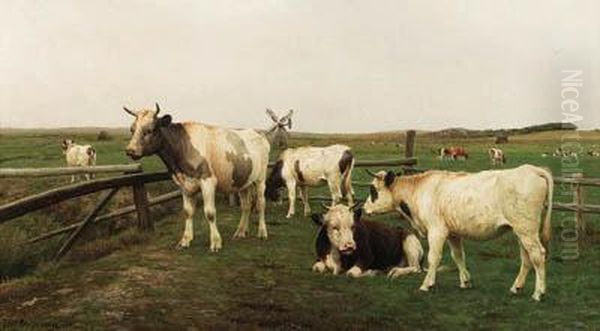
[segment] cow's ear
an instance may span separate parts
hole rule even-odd
[[[385,176],[384,178],[384,182],[386,187],[390,187],[393,183],[395,181],[396,175],[394,172],[390,171],[388,171]]]
[[[354,221],[356,222],[360,222],[362,218],[362,211],[363,211],[362,207],[360,208],[356,208],[353,213],[354,215]]]
[[[160,127],[165,127],[170,125],[172,121],[172,116],[167,114],[159,118],[158,123]]]
[[[317,225],[320,226],[322,226],[324,222],[323,215],[321,214],[313,213],[311,216],[312,221]]]

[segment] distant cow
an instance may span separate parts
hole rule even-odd
[[[71,167],[82,167],[95,166],[96,162],[96,152],[94,148],[90,145],[80,145],[76,144],[72,139],[66,139],[62,141],[61,145],[63,153],[65,156],[67,165]],[[86,181],[93,177],[93,174],[85,174]],[[75,175],[71,175],[71,183],[75,182]]]
[[[592,157],[600,157],[600,151],[590,150],[589,150],[587,154]]]
[[[460,160],[464,160],[468,159],[469,156],[467,150],[463,147],[452,146],[450,147],[443,147],[438,150],[439,159],[442,160],[454,160],[452,161]]]
[[[545,259],[547,246],[551,235],[551,218],[553,187],[553,179],[551,173],[541,168],[529,165],[524,165],[517,168],[506,170],[485,171],[471,174],[442,171],[429,171],[418,175],[398,177],[395,173],[382,171],[374,175],[370,194],[363,208],[369,214],[399,210],[407,216],[413,228],[428,239],[429,246],[428,261],[429,269],[420,289],[426,291],[435,284],[436,271],[441,259],[444,242],[448,239],[453,259],[459,270],[461,288],[470,287],[470,275],[466,267],[463,248],[463,238],[486,240],[494,238],[510,229],[515,233],[519,240],[521,249],[521,268],[511,288],[512,293],[517,293],[523,286],[531,266],[535,268],[536,278],[533,299],[539,300],[546,291]],[[541,240],[539,235],[542,211],[546,202],[548,210],[543,225]]]
[[[196,208],[196,195],[201,192],[204,205],[204,214],[209,224],[210,232],[210,251],[217,252],[222,248],[222,240],[216,224],[215,192],[238,193],[242,210],[240,223],[233,237],[238,238],[247,236],[249,218],[253,204],[252,197],[256,195],[256,206],[259,216],[258,238],[267,238],[264,191],[270,145],[265,137],[253,130],[234,130],[194,122],[173,123],[170,115],[158,116],[160,109],[157,103],[156,110],[146,110],[132,111],[124,107],[124,110],[136,118],[131,127],[132,137],[126,149],[127,155],[136,160],[142,157],[155,154],[159,156],[171,174],[173,181],[181,188],[183,199],[183,208],[186,214],[185,231],[177,247],[186,249],[194,238],[193,219]]]
[[[488,154],[492,165],[502,165],[506,163],[506,159],[505,154],[503,150],[498,148],[491,148],[488,150]]]
[[[328,270],[335,274],[343,272],[352,277],[358,277],[370,275],[377,271],[387,271],[389,276],[394,278],[411,273],[421,272],[421,264],[423,257],[423,248],[415,235],[403,229],[394,229],[381,223],[361,219],[363,209],[349,207],[342,205],[334,205],[324,214],[313,214],[312,219],[320,228],[316,241],[317,262],[313,266],[313,271],[322,273]]]
[[[278,158],[267,181],[266,195],[269,199],[275,201],[279,199],[279,192],[283,185],[287,187],[289,202],[287,218],[291,217],[295,214],[296,188],[298,188],[304,205],[304,213],[306,217],[310,212],[308,197],[308,188],[327,184],[331,193],[332,199],[334,204],[338,203],[343,196],[351,205],[353,200],[353,192],[351,180],[351,175],[354,164],[354,158],[350,148],[344,145],[334,145],[326,147],[304,147],[287,149]]]

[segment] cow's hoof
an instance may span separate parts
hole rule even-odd
[[[422,285],[419,289],[421,291],[425,292],[429,292],[429,291],[431,287],[431,286]]]
[[[247,231],[243,231],[237,230],[234,235],[233,238],[233,239],[237,239],[244,238],[247,236]]]
[[[518,287],[513,287],[515,286],[511,287],[510,291],[511,293],[516,295],[519,294],[522,288]]]
[[[463,282],[460,284],[460,288],[465,289],[473,288],[472,287],[472,283],[471,285],[470,281],[465,281],[467,282]]]
[[[538,302],[541,301],[542,293],[537,293],[537,292],[533,294],[532,297],[533,300]]]
[[[210,249],[211,252],[216,253],[220,251],[222,247],[221,243],[213,243],[215,244],[211,244]]]
[[[189,242],[179,242],[175,247],[175,249],[179,251],[184,250],[188,248],[189,248],[190,244]]]
[[[264,231],[259,231],[257,235],[258,238],[261,239],[266,240],[268,236],[266,230],[262,230]]]
[[[286,217],[288,219],[292,218],[294,215],[295,214],[287,214]]]
[[[326,265],[322,261],[318,261],[313,265],[312,270],[313,272],[324,273],[326,269]]]
[[[357,278],[361,276],[362,275],[362,271],[360,269],[356,267],[352,267],[351,269],[346,272],[346,275],[353,278]]]

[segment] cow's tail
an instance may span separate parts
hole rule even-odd
[[[553,198],[554,184],[552,175],[549,170],[538,168],[538,174],[546,180],[547,184],[547,210],[542,230],[542,234],[541,238],[542,244],[548,252],[548,247],[551,236],[551,217],[553,205]]]
[[[355,161],[351,150],[345,150],[339,162],[339,167],[342,178],[341,192],[343,197],[345,197],[349,194],[354,195],[352,187],[351,177],[351,173],[353,169]]]

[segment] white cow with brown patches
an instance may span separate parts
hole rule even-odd
[[[82,145],[76,144],[72,139],[66,139],[62,141],[61,145],[66,161],[67,165],[71,167],[84,167],[95,166],[96,162],[96,152],[94,148],[90,145]],[[85,174],[84,177],[88,180],[93,178],[93,174]],[[75,174],[71,178],[71,183],[75,182]]]
[[[351,206],[353,202],[353,192],[351,180],[351,175],[354,164],[354,157],[349,146],[336,144],[324,147],[316,147],[310,146],[286,149],[279,157],[272,170],[267,180],[267,197],[273,201],[279,200],[279,190],[285,186],[288,192],[289,206],[287,218],[292,217],[295,213],[296,189],[300,190],[300,196],[304,205],[304,216],[310,215],[310,208],[308,198],[308,188],[327,184],[334,204],[338,203],[344,196]]]
[[[506,163],[506,159],[505,154],[503,150],[498,148],[491,148],[488,150],[488,154],[492,165],[502,165]]]
[[[470,286],[470,275],[466,267],[463,248],[463,238],[479,240],[493,239],[508,230],[512,230],[519,239],[521,251],[521,268],[511,288],[512,293],[516,293],[523,287],[527,275],[532,266],[535,270],[536,278],[533,299],[539,300],[546,291],[546,274],[545,267],[546,249],[551,233],[551,218],[553,187],[553,179],[551,173],[544,169],[529,165],[524,165],[517,168],[505,170],[487,171],[472,174],[441,171],[430,171],[416,175],[399,177],[392,172],[380,172],[374,175],[370,195],[363,207],[368,214],[388,212],[398,210],[408,218],[412,227],[427,238],[429,243],[428,262],[429,268],[420,289],[427,292],[435,283],[436,271],[441,259],[444,242],[448,241],[453,259],[459,269],[460,287],[465,288]],[[547,201],[548,207],[540,240],[541,214]]]
[[[185,228],[182,238],[178,245],[179,249],[188,247],[194,236],[193,223],[198,193],[202,194],[204,205],[204,214],[209,224],[210,232],[210,250],[215,253],[222,248],[222,241],[216,222],[215,192],[238,193],[242,211],[240,222],[234,238],[246,237],[254,196],[259,217],[258,238],[267,239],[267,231],[265,217],[265,200],[264,196],[266,175],[270,145],[265,137],[253,130],[234,130],[194,122],[173,123],[170,115],[158,116],[160,109],[157,103],[155,110],[143,110],[133,111],[124,107],[126,112],[135,117],[131,129],[132,137],[126,149],[126,154],[135,159],[155,154],[159,156],[170,172],[174,181],[181,188],[183,199],[183,207],[186,213]]]

